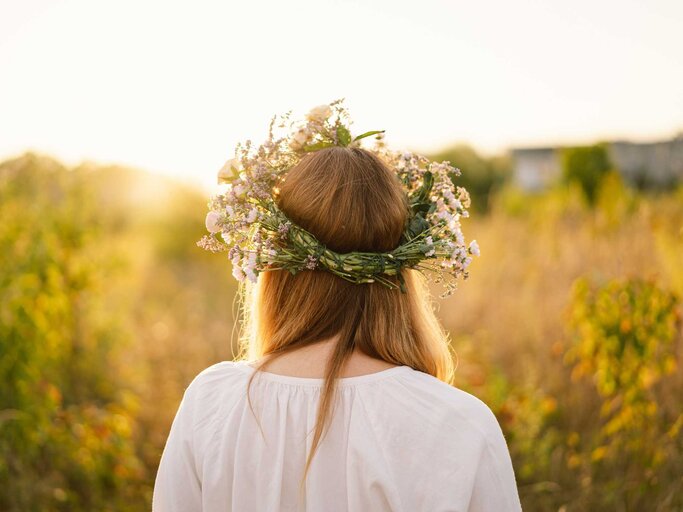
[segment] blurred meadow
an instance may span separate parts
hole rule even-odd
[[[199,370],[234,355],[234,286],[228,261],[200,250],[193,244],[204,232],[205,193],[173,180],[126,168],[85,164],[69,169],[50,157],[28,153],[0,164],[0,301],[1,398],[0,429],[0,508],[4,510],[143,510],[149,508],[154,475],[168,430],[184,388]],[[626,185],[615,170],[605,171],[590,202],[580,183],[567,178],[544,192],[527,193],[512,183],[504,164],[498,177],[490,179],[487,193],[472,197],[481,210],[466,223],[466,234],[478,240],[483,254],[454,297],[436,302],[458,357],[456,385],[483,399],[496,413],[508,439],[525,510],[680,510],[683,505],[683,415],[681,409],[681,298],[683,294],[683,186],[662,190],[640,190]],[[453,161],[466,148],[454,148]]]
[[[683,72],[680,57],[683,4],[674,1],[470,2],[383,0],[371,3],[301,0],[290,2],[107,2],[32,0],[0,5],[0,326],[0,511],[149,511],[157,465],[183,391],[200,369],[237,355],[238,310],[229,260],[197,248],[215,175],[239,139],[259,142],[270,115],[346,97],[357,129],[387,129],[387,143],[450,162],[462,170],[459,183],[471,192],[473,204],[462,231],[482,249],[453,297],[434,301],[457,355],[456,386],[477,396],[494,410],[508,441],[524,511],[683,511],[683,131]]]

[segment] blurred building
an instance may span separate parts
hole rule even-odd
[[[666,187],[683,181],[683,131],[671,140],[647,143],[637,143],[625,141],[613,141],[607,143],[608,153],[613,166],[620,172],[626,182],[638,187]],[[542,190],[558,180],[561,174],[561,163],[560,154],[562,147],[526,148],[515,148],[511,150],[515,183],[524,189],[529,191]]]

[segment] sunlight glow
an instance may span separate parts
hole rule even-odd
[[[467,142],[486,152],[500,151],[510,146],[591,141],[597,138],[670,138],[683,128],[683,30],[683,3],[676,1],[643,2],[623,0],[561,2],[361,1],[221,2],[31,0],[0,5],[0,159],[32,148],[75,163],[83,158],[126,164],[181,177],[196,183],[210,184],[238,140],[263,137],[271,115],[292,109],[299,111],[345,96],[357,130],[386,129],[388,143],[420,151],[434,150],[454,142]]]

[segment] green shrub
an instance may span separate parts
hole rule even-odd
[[[568,323],[572,341],[564,356],[565,363],[571,366],[571,381],[577,383],[588,378],[597,393],[599,408],[592,427],[572,434],[571,448],[566,454],[567,465],[592,483],[592,503],[600,508],[614,509],[626,502],[632,510],[659,510],[652,497],[679,497],[679,506],[683,506],[680,478],[667,478],[672,475],[683,474],[683,444],[680,433],[683,416],[675,401],[665,400],[664,396],[672,386],[663,386],[676,370],[678,345],[681,339],[679,298],[650,280],[637,278],[612,280],[601,286],[593,286],[583,277],[575,282],[568,312]]]
[[[590,146],[563,148],[560,152],[563,180],[566,182],[575,182],[580,185],[589,203],[593,204],[596,198],[599,186],[603,178],[612,167],[608,154],[606,145],[602,144],[598,144]]]
[[[72,511],[119,510],[141,499],[145,474],[133,444],[136,398],[120,386],[114,363],[117,352],[127,341],[125,330],[104,303],[107,279],[114,277],[115,257],[100,249],[105,237],[101,229],[103,219],[80,174],[68,170],[51,160],[27,155],[0,166],[0,319],[0,483],[0,509],[4,511]]]

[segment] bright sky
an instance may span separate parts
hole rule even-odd
[[[484,152],[497,152],[511,146],[585,142],[607,137],[647,140],[671,137],[683,129],[683,3],[679,0],[550,0],[546,1],[324,0],[217,1],[125,0],[0,0],[0,160],[30,149],[54,155],[68,163],[90,160],[127,164],[176,176],[209,186],[223,162],[232,156],[235,142],[249,138],[261,141],[271,116],[291,109],[303,113],[313,106],[344,96],[357,130],[386,129],[390,145],[426,152],[456,142],[468,142]]]

